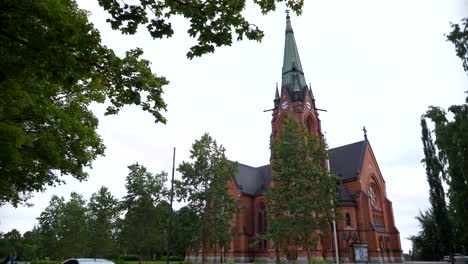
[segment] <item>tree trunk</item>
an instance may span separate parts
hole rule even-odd
[[[311,255],[309,241],[308,237],[307,236],[305,243],[306,241],[305,245],[306,243],[307,254],[308,264],[310,264],[311,260]]]

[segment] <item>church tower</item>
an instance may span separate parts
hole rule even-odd
[[[277,85],[275,94],[272,124],[272,137],[275,137],[282,126],[284,118],[288,115],[295,117],[311,133],[319,136],[323,138],[319,117],[315,104],[315,100],[311,88],[307,86],[303,70],[290,19],[289,12],[286,17],[285,41],[282,72],[282,79],[280,92]]]

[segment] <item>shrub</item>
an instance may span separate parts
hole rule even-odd
[[[139,256],[137,255],[122,255],[118,257],[120,258],[119,259],[123,261],[137,261],[139,260]]]

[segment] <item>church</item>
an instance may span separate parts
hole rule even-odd
[[[399,231],[395,225],[392,203],[387,197],[385,182],[364,128],[364,140],[328,150],[330,170],[342,179],[338,187],[338,207],[343,216],[333,227],[332,223],[329,230],[319,230],[331,234],[321,241],[311,251],[314,258],[335,261],[337,256],[340,262],[359,262],[376,263],[403,262]],[[234,230],[236,234],[232,240],[229,249],[212,248],[206,254],[208,261],[217,262],[221,259],[228,261],[244,263],[257,261],[268,262],[276,262],[277,251],[273,241],[263,240],[255,247],[251,247],[258,233],[262,233],[268,229],[268,211],[266,199],[263,195],[272,181],[272,172],[269,164],[256,168],[240,163],[238,171],[230,185],[230,192],[240,205],[239,210],[233,217]],[[323,138],[318,110],[315,106],[315,100],[311,88],[307,86],[289,15],[287,14],[281,88],[276,90],[271,124],[272,128],[271,138],[278,132],[283,118],[287,115],[297,118],[308,131]],[[189,252],[186,258],[190,261],[201,261],[201,252]],[[298,247],[298,261],[307,261],[307,253],[305,249]],[[281,259],[285,258],[281,253]]]

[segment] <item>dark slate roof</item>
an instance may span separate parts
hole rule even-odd
[[[250,166],[239,163],[238,170],[235,176],[235,181],[238,188],[243,194],[255,196],[255,195],[259,195],[266,191],[272,178],[270,175],[270,170],[269,165],[265,165],[260,167],[255,168]]]
[[[367,141],[362,141],[329,150],[330,166],[332,171],[339,176],[342,180],[346,180],[355,178],[357,173],[361,171]],[[265,165],[257,168],[239,163],[238,171],[235,176],[235,182],[238,189],[244,194],[254,196],[260,195],[266,191],[272,179],[270,172],[270,165]],[[348,191],[343,183],[341,182],[338,187],[339,196],[338,201],[339,205],[356,205],[355,199]]]
[[[339,147],[329,150],[330,168],[332,172],[333,172],[343,180],[347,180],[356,178],[357,174],[361,172],[367,141],[362,141]]]

